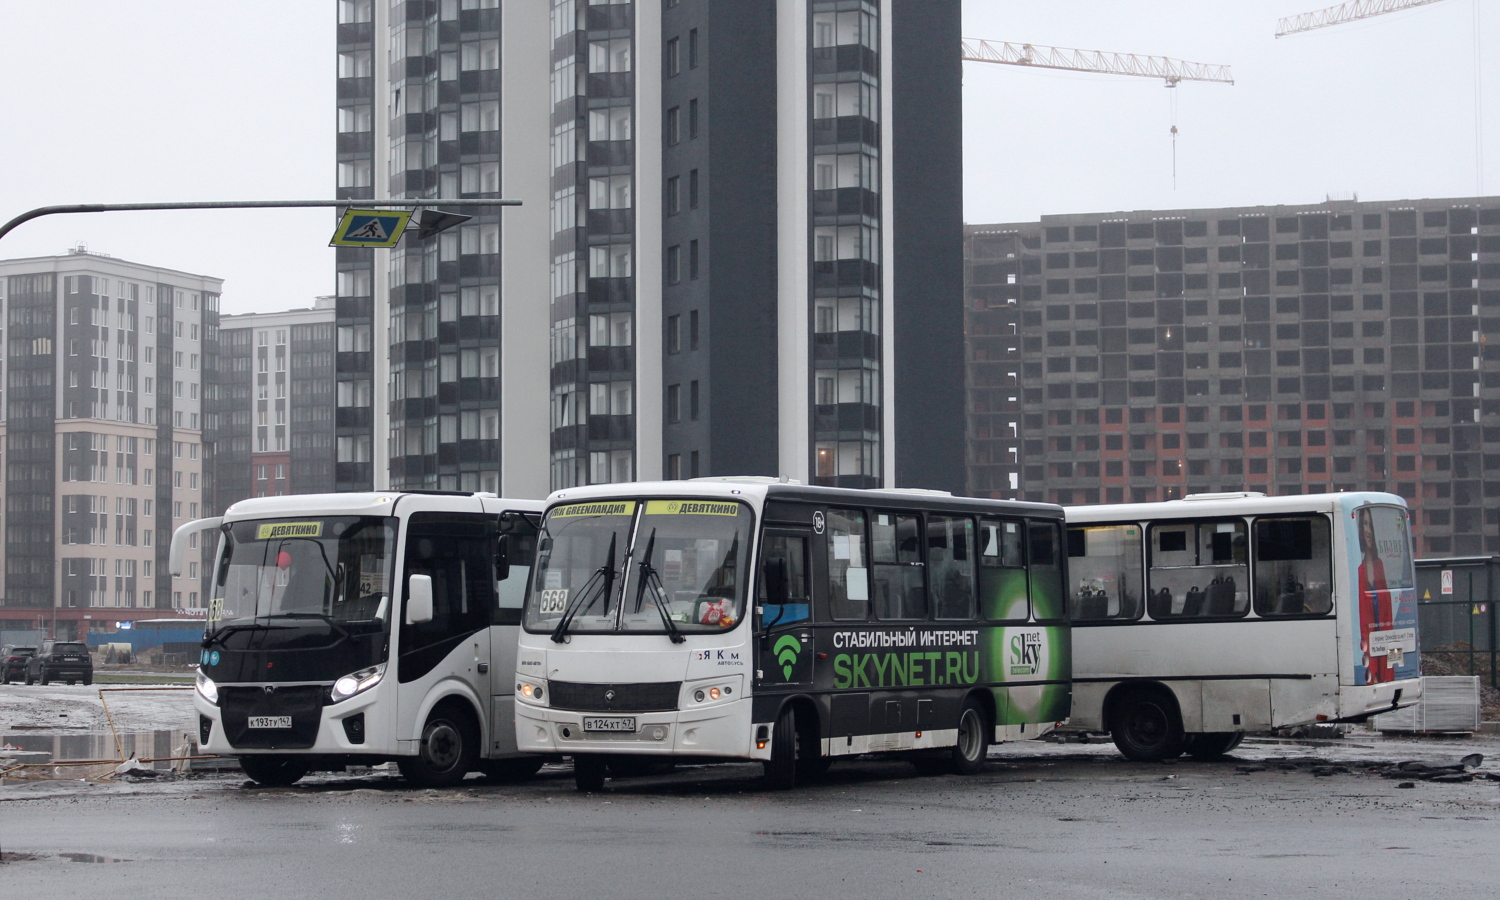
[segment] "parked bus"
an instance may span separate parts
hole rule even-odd
[[[1313,723],[1356,721],[1417,702],[1420,692],[1415,576],[1408,510],[1400,497],[1380,492],[1268,497],[1256,493],[1196,494],[1171,502],[1067,508],[1069,600],[1074,632],[1074,699],[1070,727],[1111,734],[1121,753],[1135,760],[1161,760],[1182,754],[1211,759],[1235,747],[1246,732]]]
[[[549,497],[517,657],[516,747],[525,752],[572,755],[578,789],[591,790],[650,759],[759,759],[772,786],[787,789],[838,757],[886,751],[908,754],[920,769],[974,773],[983,765],[990,742],[1039,736],[1069,715],[1070,647],[1065,605],[1062,511],[1057,506],[968,499],[930,491],[833,489],[751,477],[574,488]]]
[[[177,576],[200,531],[217,537],[217,552],[195,696],[201,750],[237,756],[247,776],[262,784],[290,784],[309,771],[394,760],[407,780],[426,785],[453,784],[476,768],[499,778],[534,775],[542,760],[516,754],[512,705],[516,636],[543,503],[476,494],[411,492],[306,495],[250,499],[232,505],[222,518],[198,519],[179,528],[173,538],[169,568]]]

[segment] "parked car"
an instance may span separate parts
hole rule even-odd
[[[22,680],[25,676],[27,661],[37,651],[35,646],[4,645],[0,647],[0,684],[8,684],[13,680]]]
[[[35,655],[28,660],[25,678],[26,684],[30,685],[38,681],[44,685],[55,680],[65,680],[70,686],[80,681],[86,685],[91,684],[93,676],[92,661],[86,644],[79,642],[67,642],[48,639],[42,642]]]

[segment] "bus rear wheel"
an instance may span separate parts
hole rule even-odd
[[[245,775],[261,786],[289,786],[301,779],[309,770],[309,766],[300,758],[274,755],[244,755],[239,757],[239,763]]]
[[[1113,741],[1122,754],[1132,760],[1150,762],[1176,758],[1182,754],[1184,742],[1183,725],[1175,703],[1165,691],[1158,689],[1136,689],[1123,694],[1112,705],[1110,720]]]
[[[986,763],[992,732],[988,724],[988,718],[977,700],[970,699],[965,704],[959,718],[956,743],[952,750],[948,766],[955,775],[971,775],[979,773]]]
[[[459,783],[475,765],[478,746],[478,729],[470,715],[455,705],[440,705],[430,714],[423,729],[417,756],[398,758],[397,765],[407,781],[422,787],[446,787]]]
[[[1188,735],[1185,739],[1185,747],[1187,754],[1198,760],[1206,761],[1219,759],[1240,744],[1244,736],[1244,732],[1230,732],[1226,733],[1207,733]]]

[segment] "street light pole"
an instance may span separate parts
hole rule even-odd
[[[377,207],[410,208],[448,206],[458,207],[521,206],[523,201],[516,199],[452,199],[431,198],[419,200],[385,200],[363,199],[333,200],[231,201],[173,202],[158,203],[58,205],[39,207],[20,214],[0,227],[0,239],[25,222],[48,215],[121,211],[301,208]]]

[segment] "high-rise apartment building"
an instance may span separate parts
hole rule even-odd
[[[335,489],[334,472],[335,350],[333,297],[318,297],[313,308],[222,316],[219,331],[219,361],[206,390],[205,441],[212,444],[213,496],[207,505],[217,515],[238,500],[250,497],[329,492]],[[350,390],[346,381],[339,389]]]
[[[1365,489],[1397,492],[1410,502],[1423,555],[1500,553],[1500,346],[1490,343],[1500,331],[1500,198],[1489,197],[1049,216],[1036,223],[970,226],[965,250],[970,490],[976,494],[1077,503],[1166,500],[1197,492],[1253,490],[1275,495]]]
[[[392,486],[493,487],[526,494],[585,483],[726,474],[768,474],[847,486],[962,487],[961,326],[961,117],[958,3],[908,0],[788,0],[716,4],[701,0],[551,0],[545,5],[473,0],[366,5],[352,0],[341,5],[340,189],[347,198],[384,189],[412,196],[517,197],[527,204],[391,255],[391,265],[340,250],[338,380],[369,383],[370,406],[338,409],[339,485],[348,488],[378,480],[387,464]],[[390,433],[389,463],[363,436]]]
[[[59,637],[86,632],[89,620],[160,616],[160,609],[201,609],[205,576],[197,562],[179,579],[167,572],[167,555],[174,527],[204,513],[205,481],[201,387],[216,345],[221,280],[114,259],[79,248],[68,255],[0,261],[0,300],[4,309],[3,399],[5,559],[0,628],[56,627]]]
[[[547,270],[547,4],[501,3],[496,0],[340,0],[338,7],[338,183],[339,198],[520,197],[525,206],[464,208],[475,219],[423,243],[411,234],[395,251],[341,248],[337,251],[335,483],[338,490],[393,488],[500,491],[521,496],[546,493]]]

